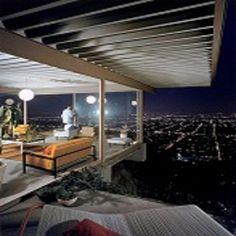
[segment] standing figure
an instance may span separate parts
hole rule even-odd
[[[69,106],[65,109],[64,109],[61,115],[61,116],[64,126],[65,131],[67,129],[68,129],[73,126],[73,121],[75,116],[75,112],[73,111],[71,106]]]
[[[22,124],[23,120],[23,113],[21,107],[21,103],[17,103],[17,105],[16,106],[12,108],[12,117],[14,126],[17,127],[18,124]]]

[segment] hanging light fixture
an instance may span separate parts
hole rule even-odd
[[[137,101],[136,100],[132,100],[131,103],[132,106],[137,106]]]
[[[94,104],[96,101],[97,100],[96,97],[95,97],[91,95],[90,95],[86,97],[86,102],[89,104]]]
[[[24,101],[29,101],[33,99],[34,97],[34,92],[32,90],[28,89],[22,89],[18,94],[19,98]]]

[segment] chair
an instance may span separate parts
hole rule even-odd
[[[95,137],[95,131],[94,127],[86,126],[84,126],[81,128],[80,135],[78,136],[83,137],[92,137],[90,138]]]
[[[18,127],[13,128],[13,135],[15,136],[19,136],[26,135],[27,131],[29,128],[29,124],[20,124],[18,125],[16,126]]]

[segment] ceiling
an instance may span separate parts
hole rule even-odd
[[[95,78],[88,76],[72,72],[51,66],[36,62],[25,59],[8,54],[0,52],[0,92],[5,93],[9,92],[12,93],[18,93],[21,89],[25,88],[29,88],[33,90],[36,94],[52,94],[75,93],[88,93],[92,92],[98,93],[99,81]],[[132,91],[135,89],[108,81],[106,81],[106,92],[128,91]]]
[[[156,88],[165,87],[209,86],[211,82],[211,72],[215,0],[205,0],[72,0],[36,0],[32,1],[24,0],[1,0],[0,23],[1,27],[25,37],[62,51],[71,55],[109,70],[134,79]],[[60,87],[73,87],[75,83],[88,84],[93,83],[94,79],[90,77],[69,72],[5,54],[1,52],[0,59],[1,86],[15,87],[22,86],[22,80],[32,81],[34,87],[44,89],[55,86]]]

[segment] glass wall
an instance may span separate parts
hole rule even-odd
[[[27,102],[27,117],[28,115],[27,123],[31,125],[39,131],[52,131],[55,129],[59,128],[63,128],[63,125],[61,117],[62,112],[66,107],[70,105],[72,106],[72,94],[65,94],[61,95],[36,95],[31,101]]]
[[[113,155],[113,154],[126,148],[133,144],[137,141],[137,92],[130,88],[123,86],[119,86],[106,81],[105,92],[105,138],[106,142],[105,149],[105,156],[107,157]]]
[[[80,137],[90,137],[93,139],[93,143],[96,147],[96,156],[99,160],[100,159],[99,154],[99,89],[98,82],[96,87],[95,85],[94,88],[91,92],[86,92],[86,91],[83,93],[81,92],[75,95],[75,108],[77,115],[78,119],[77,121],[80,131]]]
[[[98,100],[99,94],[97,93],[79,93],[81,94],[76,94],[76,111],[78,115],[78,120],[79,124],[81,127],[85,126],[98,127],[99,119],[99,107]]]

